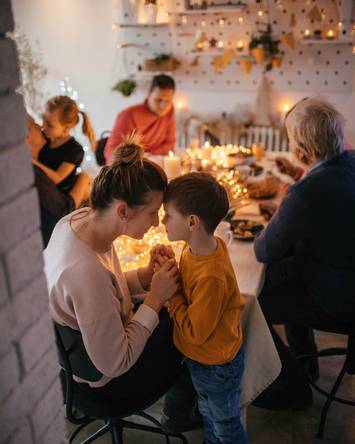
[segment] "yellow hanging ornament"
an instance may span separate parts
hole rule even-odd
[[[265,51],[263,47],[261,46],[260,46],[253,48],[251,51],[251,53],[257,62],[259,64],[263,64],[265,60]]]
[[[243,71],[244,76],[248,76],[250,74],[252,67],[252,61],[249,59],[242,59],[240,63]]]
[[[235,55],[235,51],[233,50],[225,50],[222,57],[223,61],[224,64],[227,65],[234,59]]]
[[[224,65],[223,58],[223,56],[216,56],[214,57],[213,57],[212,61],[215,71],[216,74],[218,74],[222,72],[222,69]]]
[[[290,31],[290,32],[284,35],[281,35],[280,38],[281,42],[283,43],[290,48],[293,49],[295,48],[295,41],[294,36],[292,31]]]
[[[319,22],[322,20],[322,16],[320,11],[317,5],[315,5],[306,15],[307,18],[311,20],[314,20]]]

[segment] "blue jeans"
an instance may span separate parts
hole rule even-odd
[[[198,396],[198,404],[200,412],[203,418],[204,438],[209,444],[248,444],[248,439],[241,422],[241,418],[239,406],[239,401],[241,389],[241,382],[244,366],[244,349],[242,347],[235,358],[231,362],[220,365],[209,365],[201,364],[188,358],[185,360],[190,373],[193,384]]]

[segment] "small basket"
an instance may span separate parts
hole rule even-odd
[[[156,63],[155,59],[148,59],[144,60],[144,71],[154,72],[165,71],[172,71],[176,70],[179,65],[179,63],[176,59],[172,58],[169,59],[158,64]]]

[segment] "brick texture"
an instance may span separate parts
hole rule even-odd
[[[6,444],[33,444],[32,432],[31,429],[30,422],[26,419],[22,425],[14,432],[10,439]]]
[[[15,45],[4,33],[13,30],[14,24],[11,8],[11,0],[0,0],[0,191],[0,364],[0,444],[64,444],[66,432],[58,376],[58,361],[48,308],[48,292],[43,268],[42,239],[41,235],[37,192],[33,187],[33,171],[28,148],[23,142],[26,131],[26,115],[22,98],[15,90],[19,83],[19,73]]]
[[[1,0],[0,3],[0,35],[2,35],[9,31],[12,31],[14,28],[14,22],[12,12],[11,4],[11,0]]]
[[[0,131],[1,135],[0,144],[0,148],[15,145],[23,141],[26,131],[26,114],[24,109],[22,96],[13,92],[11,95],[0,96]]]
[[[43,269],[43,259],[42,250],[43,246],[41,234],[37,231],[30,236],[26,238],[11,249],[5,256],[5,262],[9,277],[10,282],[10,286],[12,293],[16,293],[21,290],[30,283],[32,279],[40,273]]]
[[[15,199],[4,205],[0,206],[0,225],[1,229],[0,244],[0,253],[4,252],[14,245],[19,243],[26,237],[40,227],[38,204],[38,197],[35,189],[31,188]]]
[[[20,350],[24,363],[24,369],[28,373],[35,364],[45,353],[50,347],[53,342],[53,334],[52,323],[47,312],[42,315],[42,316],[24,335],[19,341]]]
[[[8,295],[6,279],[4,268],[1,262],[0,263],[0,309],[8,300]]]
[[[15,44],[12,39],[6,38],[8,39],[0,39],[0,53],[3,55],[0,59],[0,94],[4,94],[9,88],[14,89],[19,85],[19,77],[17,60],[16,53]]]
[[[18,363],[18,359],[14,348],[12,348],[8,354],[3,357],[0,361],[0,382],[1,380],[0,389],[0,402],[4,400],[20,381],[20,373]]]
[[[33,183],[34,178],[33,175],[33,169],[30,160],[30,155],[28,146],[24,143],[8,149],[2,149],[0,152],[0,187],[1,191],[0,198],[0,204],[4,203],[11,198],[16,196],[21,192],[29,188]],[[16,179],[15,184],[12,178],[15,175]]]

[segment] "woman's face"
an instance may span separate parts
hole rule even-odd
[[[25,142],[29,145],[33,159],[38,157],[38,153],[45,144],[45,139],[42,133],[41,129],[39,125],[35,123],[34,119],[30,116],[27,117],[27,133],[25,137]]]
[[[163,192],[157,191],[152,191],[147,194],[146,204],[133,209],[128,207],[127,218],[128,216],[127,227],[124,234],[136,239],[142,239],[146,232],[153,226],[159,226],[159,218],[158,213],[160,208],[162,204],[163,196]]]

